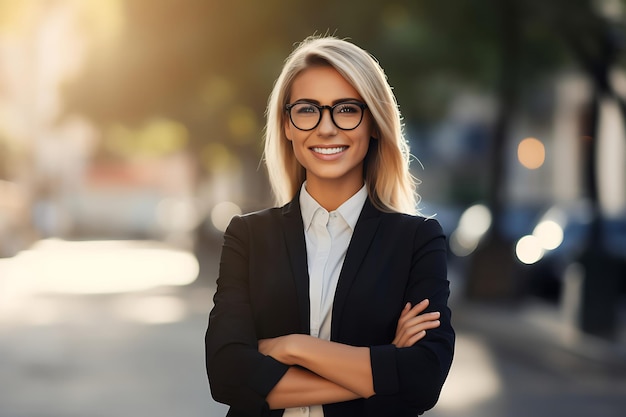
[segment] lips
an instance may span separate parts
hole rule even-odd
[[[336,147],[313,147],[311,148],[314,152],[325,155],[331,155],[338,154],[348,149],[348,146],[338,146]]]

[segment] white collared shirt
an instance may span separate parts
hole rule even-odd
[[[350,241],[361,211],[367,198],[367,190],[365,186],[335,210],[329,213],[306,191],[306,181],[302,186],[299,198],[305,234],[309,280],[310,318],[310,334],[321,339],[330,340],[333,301],[338,280]],[[323,411],[322,406],[291,408],[286,410],[282,417],[323,417]]]

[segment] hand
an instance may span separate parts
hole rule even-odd
[[[427,330],[439,327],[439,323],[440,312],[433,312],[421,314],[429,304],[429,300],[426,299],[412,307],[409,302],[406,304],[401,313],[398,323],[395,337],[392,343],[397,347],[410,347],[425,336]]]
[[[258,348],[259,352],[265,355],[270,356],[279,361],[288,365],[293,365],[293,363],[289,363],[288,347],[290,342],[294,335],[286,335],[284,336],[276,337],[274,338],[262,339],[258,341]]]

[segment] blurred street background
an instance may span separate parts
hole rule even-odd
[[[315,2],[182,0],[0,0],[0,417],[225,416],[226,407],[211,400],[204,368],[203,339],[215,286],[223,230],[232,216],[274,205],[261,156],[265,105],[274,81],[293,45],[311,34],[334,34],[366,49],[380,61],[397,96],[414,159],[411,169],[420,182],[421,213],[437,217],[448,236],[453,322],[458,333],[455,361],[438,405],[425,415],[437,417],[544,416],[625,416],[626,397],[626,0],[319,1]]]

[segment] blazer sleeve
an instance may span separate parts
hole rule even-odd
[[[230,224],[225,232],[213,309],[210,314],[208,327],[205,338],[206,367],[212,396],[217,401],[230,405],[232,409],[259,416],[270,413],[265,399],[267,395],[288,369],[288,366],[258,352],[258,344],[250,302],[249,281],[249,231],[244,217],[237,216],[232,219]]]
[[[449,283],[447,279],[447,254],[445,238],[439,223],[432,219],[422,220],[415,233],[409,280],[406,290],[404,303],[411,302],[412,306],[426,298],[430,301],[427,311],[439,311],[441,324],[438,328],[426,331],[426,336],[411,347],[397,348],[393,345],[371,346],[371,361],[376,398],[385,401],[384,397],[395,403],[402,403],[417,410],[421,413],[435,405],[452,363],[455,336],[451,323],[451,313],[447,303],[449,295]]]

